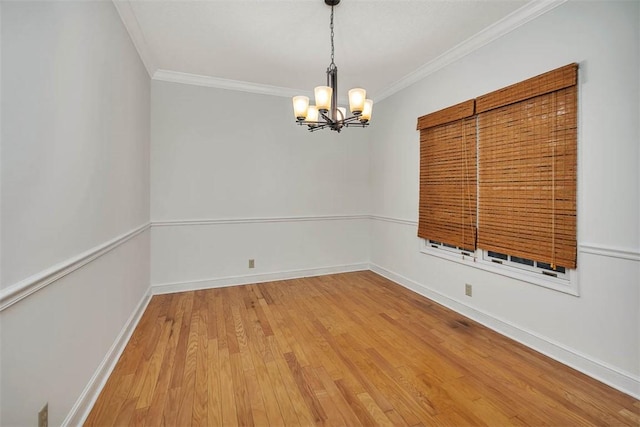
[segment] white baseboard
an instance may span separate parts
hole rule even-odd
[[[62,424],[62,427],[80,425],[85,421],[116,364],[148,304],[152,295],[240,285],[366,270],[370,270],[396,283],[474,320],[491,329],[593,378],[640,400],[640,378],[625,372],[544,337],[477,309],[444,295],[410,279],[375,264],[358,263],[352,264],[251,275],[231,276],[220,278],[152,285],[141,300],[96,371]]]
[[[323,267],[310,269],[291,270],[287,271],[248,275],[231,276],[207,279],[160,284],[153,284],[151,287],[153,295],[216,288],[265,282],[317,276],[358,271],[369,270],[369,263],[358,263],[353,264]]]
[[[151,298],[151,291],[149,288],[142,298],[134,311],[124,326],[87,385],[61,425],[64,426],[79,426],[83,424],[88,416],[99,395],[107,381],[126,346],[142,315],[145,311]]]
[[[571,348],[530,331],[524,329],[510,322],[474,308],[431,289],[424,285],[375,264],[370,264],[371,271],[459,313],[491,329],[593,378],[640,400],[640,377],[620,370],[601,361],[596,360]]]

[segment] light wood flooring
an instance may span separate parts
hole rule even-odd
[[[90,426],[133,425],[160,426],[219,425],[292,426],[296,425],[383,426],[541,425],[568,426],[640,425],[640,402],[370,272],[361,272],[157,296],[153,297],[124,352],[85,423]]]

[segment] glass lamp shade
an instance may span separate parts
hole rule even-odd
[[[331,109],[332,88],[328,86],[319,86],[314,89],[316,106],[319,110],[325,112]]]
[[[305,96],[296,96],[292,98],[293,104],[294,113],[296,120],[301,121],[305,120],[306,116],[307,116],[309,103],[309,98]]]
[[[366,96],[366,90],[361,88],[354,88],[348,91],[350,111],[355,115],[359,115],[363,112]]]
[[[319,113],[317,107],[314,105],[310,105],[308,108],[308,112],[306,117],[306,121],[309,122],[316,122],[318,121]]]
[[[373,103],[374,102],[370,99],[366,99],[364,103],[364,107],[361,114],[360,119],[363,122],[368,122],[371,118]]]
[[[336,119],[338,121],[343,121],[346,117],[346,108],[344,107],[338,107],[338,111]]]

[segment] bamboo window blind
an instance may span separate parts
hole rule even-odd
[[[474,115],[474,99],[423,117],[418,121],[418,127],[421,131],[420,144],[420,195],[418,236],[435,240],[466,249],[476,250],[476,123]]]
[[[420,204],[418,236],[471,249],[468,233],[477,227],[477,247],[568,268],[576,268],[577,84],[577,64],[571,64],[441,111],[419,118],[418,127],[421,133]],[[463,140],[473,139],[473,149],[478,152],[477,164],[470,147],[466,150],[454,149]],[[461,181],[461,169],[470,165],[472,171],[470,179]],[[474,195],[467,198],[463,188],[472,185]],[[465,113],[455,117],[454,111],[460,111],[463,104],[467,105]],[[467,203],[473,200],[474,214],[470,215]],[[468,103],[474,103],[475,108],[469,115]],[[455,205],[454,200],[463,200],[463,206]]]

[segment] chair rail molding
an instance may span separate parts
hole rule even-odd
[[[0,312],[34,293],[82,267],[114,249],[148,229],[152,224],[146,223],[135,228],[102,244],[92,248],[80,254],[59,263],[51,267],[33,275],[7,288],[0,291]]]
[[[256,223],[289,222],[322,221],[360,220],[369,219],[370,215],[360,214],[346,214],[344,215],[303,216],[267,217],[221,218],[185,219],[163,220],[152,220],[151,225],[155,227],[187,226],[194,225],[198,226],[203,225],[247,224]]]

